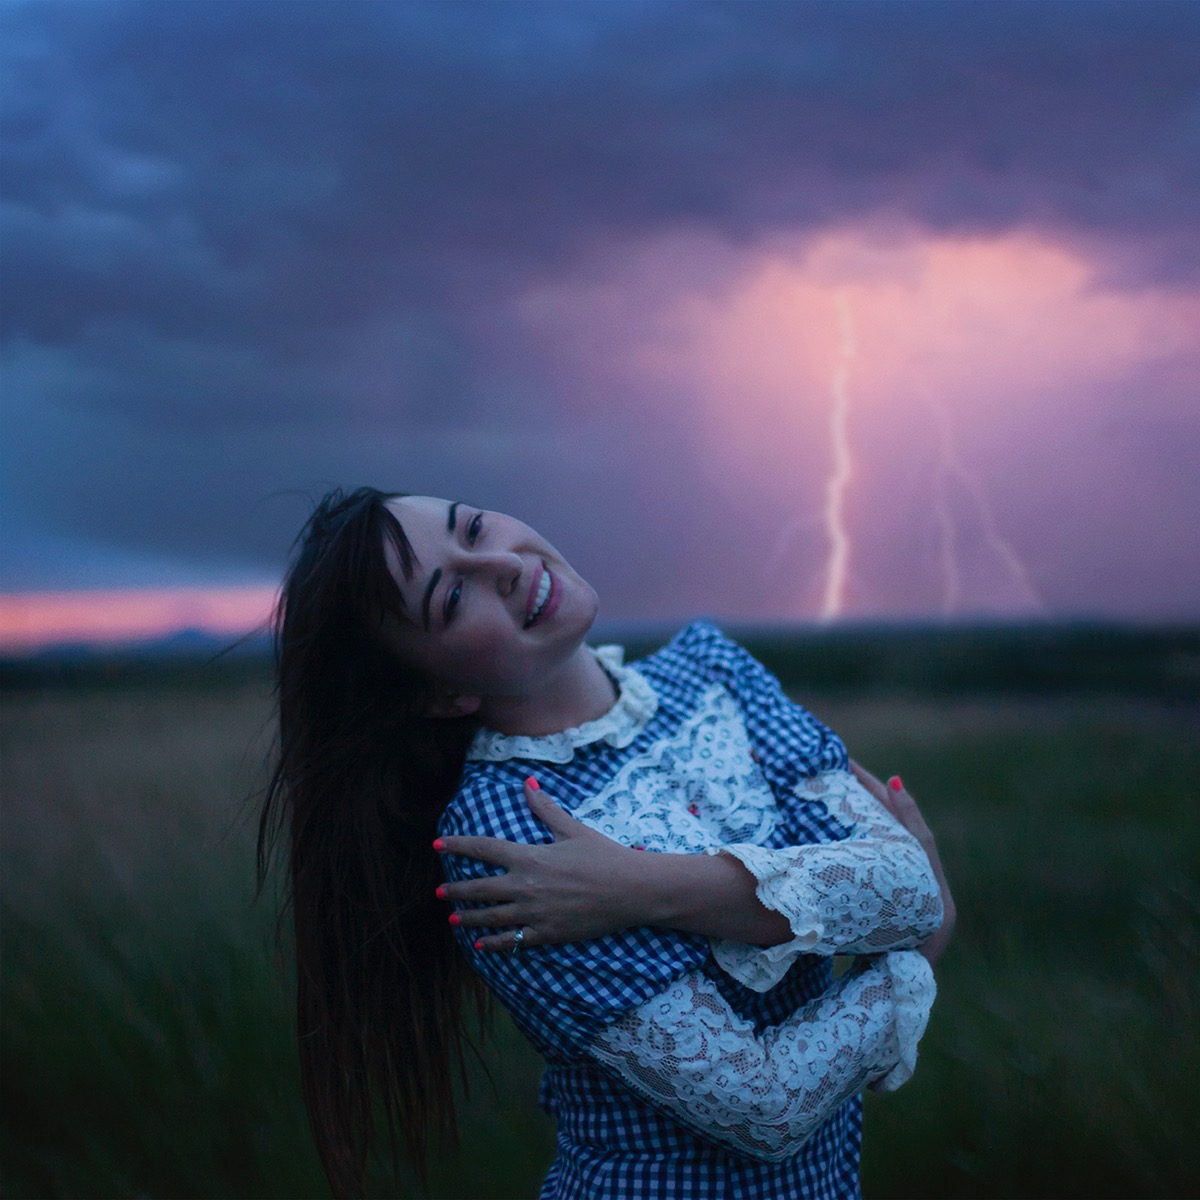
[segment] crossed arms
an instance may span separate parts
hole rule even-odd
[[[863,770],[816,776],[801,785],[855,831],[844,841],[771,849],[751,845],[723,847],[715,854],[644,854],[619,845],[576,821],[534,787],[525,789],[531,808],[557,837],[551,846],[529,846],[483,838],[445,838],[445,851],[495,863],[506,873],[447,885],[445,898],[484,907],[458,910],[459,923],[506,932],[485,934],[475,945],[482,950],[512,950],[512,928],[522,928],[526,946],[591,938],[634,925],[658,925],[711,938],[715,959],[728,973],[758,991],[774,986],[799,954],[856,954],[865,956],[826,993],[762,1034],[734,1013],[707,975],[695,970],[601,1029],[585,1053],[639,1095],[700,1135],[752,1157],[775,1161],[792,1155],[836,1107],[867,1084],[890,1091],[910,1077],[934,993],[932,969],[953,927],[954,908],[932,837],[911,797],[901,789],[891,792]]]

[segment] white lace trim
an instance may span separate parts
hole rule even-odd
[[[700,1136],[757,1159],[776,1162],[794,1155],[836,1107],[875,1079],[883,1090],[892,1090],[910,1076],[916,1060],[916,1044],[925,1027],[935,991],[932,972],[922,955],[901,950],[841,976],[831,990],[758,1036],[752,1024],[734,1013],[710,979],[695,971],[604,1029],[588,1049],[589,1056],[612,1071],[636,1093]]]
[[[896,952],[887,954],[887,961],[892,977],[892,997],[895,1011],[897,1063],[888,1074],[870,1084],[871,1090],[884,1093],[895,1091],[910,1079],[915,1072],[920,1041],[927,1027],[936,990],[936,985],[931,965],[922,954],[910,952]]]
[[[631,743],[657,709],[658,697],[653,687],[635,668],[623,664],[623,647],[614,644],[594,648],[593,652],[618,687],[618,699],[609,711],[595,720],[560,732],[542,736],[510,736],[485,728],[478,731],[467,755],[468,760],[500,762],[511,759],[530,759],[561,764],[571,761],[576,749],[602,740],[620,750]]]
[[[712,941],[715,959],[730,975],[755,991],[766,991],[780,981],[800,954],[876,953],[915,946],[939,928],[943,917],[940,889],[921,844],[848,772],[837,771],[810,778],[793,789],[798,799],[823,803],[832,814],[855,830],[842,841],[770,849],[750,843],[709,848],[708,853],[725,853],[739,860],[758,879],[757,895],[763,905],[788,917],[794,939],[767,949],[719,939]]]
[[[658,740],[626,763],[609,784],[574,808],[572,816],[616,841],[658,852],[697,853],[726,844],[764,841],[774,829],[778,813],[775,797],[753,758],[749,738],[737,703],[720,684],[708,688],[696,709],[671,737]]]

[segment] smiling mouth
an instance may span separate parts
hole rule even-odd
[[[525,621],[524,628],[528,628],[534,624],[540,615],[551,593],[552,576],[549,570],[544,565],[529,614]]]

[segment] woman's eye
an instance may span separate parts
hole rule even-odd
[[[475,514],[468,527],[467,532],[467,543],[473,545],[478,538],[482,530],[483,520],[483,512]]]
[[[462,584],[458,583],[448,593],[445,601],[444,610],[444,620],[448,623],[458,607],[461,600],[462,590]]]

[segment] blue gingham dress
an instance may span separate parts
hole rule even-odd
[[[541,1200],[743,1200],[790,1197],[837,1200],[858,1196],[862,1101],[856,1095],[835,1108],[795,1156],[780,1162],[757,1161],[705,1140],[635,1095],[587,1056],[588,1045],[605,1026],[654,997],[683,976],[698,970],[710,977],[732,1009],[760,1033],[824,993],[834,981],[829,957],[801,956],[777,985],[760,994],[738,983],[716,965],[708,939],[651,928],[631,929],[593,941],[531,948],[518,956],[474,951],[478,931],[456,930],[462,950],[548,1064],[539,1101],[557,1119],[557,1156],[544,1183]],[[743,722],[750,752],[743,769],[769,785],[780,811],[763,844],[772,848],[841,839],[849,831],[819,803],[798,803],[791,789],[812,774],[848,769],[846,748],[835,734],[785,696],[777,681],[752,657],[708,623],[695,623],[635,668],[658,701],[628,745],[601,738],[554,755],[567,761],[546,761],[536,739],[512,739],[510,745],[528,742],[528,755],[495,761],[468,761],[461,785],[438,826],[441,835],[482,835],[535,844],[554,840],[523,799],[523,780],[532,772],[552,798],[569,810],[583,809],[631,764],[651,758],[669,778],[675,742],[704,719],[703,706],[732,699]],[[448,855],[445,866],[449,880],[477,878],[500,869],[473,859]],[[694,791],[680,797],[678,821],[697,811]]]

